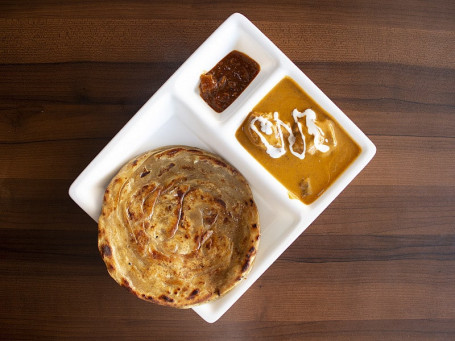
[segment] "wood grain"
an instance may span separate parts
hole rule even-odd
[[[43,0],[34,2],[3,1],[0,5],[0,298],[0,340],[94,339],[181,340],[298,340],[302,339],[373,340],[455,340],[455,50],[455,6],[453,1],[282,1],[165,1],[71,1]],[[207,324],[193,312],[160,307],[135,299],[109,277],[97,249],[97,225],[68,197],[68,188],[75,178],[120,129],[222,21],[237,10],[248,17],[324,91],[377,145],[377,155],[359,176],[216,324]]]

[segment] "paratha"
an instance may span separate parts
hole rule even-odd
[[[256,255],[260,236],[258,212],[248,183],[238,170],[216,155],[197,148],[184,146],[169,146],[146,152],[128,162],[111,181],[105,192],[99,224],[98,247],[109,273],[118,283],[140,298],[157,304],[181,308],[188,308],[217,298],[225,294],[244,278],[250,270]]]

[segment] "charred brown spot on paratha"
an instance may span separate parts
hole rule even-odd
[[[103,244],[105,245],[102,245],[100,249],[101,251],[102,256],[105,257],[111,257],[112,255],[112,251],[109,245],[107,244]]]
[[[152,258],[156,260],[163,261],[169,261],[169,258],[160,252],[156,251],[157,250],[152,250],[151,255],[152,253]]]
[[[122,286],[132,293],[134,293],[134,292],[129,283],[127,279],[123,278],[121,284]]]
[[[196,297],[199,292],[199,289],[194,289],[187,298],[187,300],[192,300]]]
[[[175,166],[175,164],[174,163],[170,163],[169,165],[159,171],[161,172],[158,173],[158,177],[160,177],[165,173],[169,171],[169,170]]]
[[[159,303],[154,297],[143,294],[139,295],[135,292],[134,291],[132,292],[138,296],[138,297],[143,299],[144,300],[149,301],[155,303]]]
[[[161,295],[159,298],[159,299],[164,301],[167,302],[171,303],[174,302],[174,299],[170,298],[169,297],[165,295]]]
[[[218,203],[220,204],[225,208],[226,208],[226,204],[223,200],[219,198],[215,198],[214,200]]]
[[[195,154],[204,154],[204,151],[203,151],[199,149],[187,149],[187,151]]]
[[[163,157],[164,156],[171,157],[180,152],[185,150],[184,148],[178,147],[176,148],[172,148],[164,151],[156,155],[157,158],[159,159]]]
[[[144,169],[140,175],[141,178],[145,177],[146,175],[150,174],[150,171],[145,168]]]
[[[244,263],[242,267],[242,272],[245,272],[248,268],[250,264],[249,258],[247,258]]]
[[[248,268],[249,267],[252,256],[255,255],[256,251],[253,245],[249,250],[246,256],[244,263],[242,267],[242,272],[245,272]]]

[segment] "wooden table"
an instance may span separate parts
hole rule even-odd
[[[176,339],[238,340],[259,339],[455,339],[455,10],[454,1],[293,1],[220,1],[217,5],[204,1],[163,2],[124,1],[47,1],[30,2],[28,6],[9,0],[0,5],[0,335],[1,339],[136,339],[153,340]],[[371,163],[333,203],[217,323],[209,325],[190,310],[176,310],[153,305],[133,297],[110,278],[97,250],[97,225],[68,196],[69,185],[104,146],[219,24],[235,11],[243,13],[289,56],[377,145],[377,154]]]

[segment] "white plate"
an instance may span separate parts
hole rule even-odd
[[[163,145],[180,144],[200,147],[219,154],[234,165],[249,180],[259,211],[261,230],[261,240],[254,266],[248,277],[221,299],[192,309],[208,322],[214,322],[222,316],[261,275],[339,194],[366,165],[375,154],[375,146],[334,103],[285,56],[282,52],[245,17],[237,13],[231,16],[205,41],[104,148],[71,185],[69,192],[72,199],[97,222],[100,213],[104,191],[110,180],[123,164],[138,154]],[[251,156],[235,139],[235,131],[253,107],[286,75],[292,78],[342,126],[361,147],[361,154],[326,191],[322,196],[310,205],[304,205],[300,201],[289,199],[287,190]],[[220,114],[212,110],[200,97],[198,87],[200,74],[209,70],[228,53],[234,49],[244,52],[260,64],[261,70],[258,75],[233,104]]]

